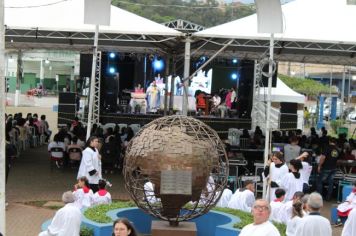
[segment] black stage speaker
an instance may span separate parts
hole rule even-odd
[[[67,92],[61,92],[60,94],[59,92],[58,111],[58,127],[60,127],[72,122],[74,119],[76,115],[76,114],[75,93]]]
[[[86,77],[91,77],[92,64],[93,56],[92,54],[80,54],[80,76],[81,78]]]
[[[276,70],[272,77],[272,87],[276,87],[277,81],[278,67],[278,63],[276,63]],[[268,79],[270,79],[262,74],[262,84],[259,86],[264,87],[268,87]],[[262,71],[268,73],[269,69],[269,65],[267,63],[262,69]]]
[[[240,76],[238,90],[238,96],[237,94],[238,100],[237,99],[238,104],[237,106],[238,114],[239,118],[251,118],[252,102],[253,91],[254,73],[254,61],[246,60],[242,60],[240,63]]]
[[[296,103],[281,102],[280,105],[280,111],[281,115],[280,120],[280,128],[283,129],[296,129],[297,127],[298,116],[297,115],[298,104]]]

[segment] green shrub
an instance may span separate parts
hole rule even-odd
[[[89,219],[96,222],[101,223],[108,223],[112,222],[112,219],[106,215],[107,212],[111,210],[123,208],[134,207],[136,206],[134,202],[129,201],[127,202],[115,202],[111,204],[105,204],[99,205],[89,208],[84,212],[84,216]]]
[[[336,133],[337,135],[338,128],[345,124],[345,121],[341,119],[337,120],[332,120],[330,123],[330,125],[335,135]]]
[[[230,214],[238,217],[241,221],[234,224],[234,228],[242,229],[245,226],[253,222],[253,218],[252,214],[242,211],[234,209],[226,208],[220,208],[216,207],[212,209],[214,210]],[[286,225],[281,223],[273,222],[273,223],[279,231],[281,235],[281,236],[285,236],[286,234]]]
[[[83,226],[82,226],[80,230],[80,236],[92,236],[94,235],[93,230],[87,227]]]

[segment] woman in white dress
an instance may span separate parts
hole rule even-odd
[[[288,174],[289,171],[287,166],[284,161],[283,154],[282,152],[276,152],[274,153],[273,153],[272,157],[268,162],[263,174],[265,178],[269,178],[268,179],[267,200],[272,201],[276,198],[275,195],[275,190],[280,187],[282,180],[286,174]]]
[[[290,168],[291,172],[285,175],[281,182],[281,187],[286,191],[286,195],[285,200],[286,201],[292,200],[295,192],[302,192],[303,190],[303,180],[300,173],[299,174],[299,170],[303,168],[302,164],[300,160],[298,160],[294,159],[290,161]]]
[[[286,233],[287,236],[297,236],[296,233],[296,228],[298,224],[304,215],[303,214],[303,205],[301,201],[297,201],[293,204],[292,219],[287,222],[287,226]]]
[[[82,159],[80,165],[77,177],[77,179],[84,176],[87,177],[89,184],[90,188],[92,189],[94,193],[98,191],[98,183],[101,178],[102,178],[101,167],[101,161],[99,157],[99,150],[98,152],[99,141],[97,137],[95,136],[91,136],[93,137],[90,137],[87,143],[87,148],[83,151],[82,155]]]

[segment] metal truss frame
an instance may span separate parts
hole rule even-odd
[[[177,20],[176,20],[164,23],[164,25],[170,28],[183,32],[188,33],[192,33],[204,30],[206,28],[202,26],[185,20],[179,19]]]
[[[356,44],[336,43],[301,42],[276,40],[274,46],[275,50],[274,57],[276,61],[288,61],[310,63],[332,64],[339,65],[352,65],[356,64]],[[221,57],[237,57],[245,59],[260,60],[267,55],[269,46],[269,40],[243,39],[234,39],[233,43],[221,54]],[[204,55],[208,56],[226,44],[232,39],[204,38],[195,38],[195,40],[201,40],[207,43],[196,55]]]
[[[95,75],[94,94],[93,92],[94,98],[93,109],[92,122],[97,124],[99,123],[100,113],[100,94],[101,68],[101,51],[98,51],[97,54],[97,58],[95,71]]]
[[[60,49],[67,49],[72,50],[85,49],[87,50],[92,48],[92,44],[94,37],[94,32],[68,32],[62,31],[40,30],[38,28],[26,29],[19,29],[6,27],[5,32],[6,48],[46,48],[53,47],[53,45],[60,45]],[[176,36],[146,35],[142,34],[121,34],[100,32],[99,37],[99,42],[100,50],[105,49],[117,49],[122,47],[130,48],[140,52],[154,51],[161,54],[166,54],[168,49],[173,48],[179,40]]]

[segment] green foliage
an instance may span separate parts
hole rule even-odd
[[[136,206],[134,202],[129,201],[127,202],[115,202],[111,204],[105,204],[99,205],[89,208],[84,212],[84,216],[89,219],[96,222],[101,223],[108,223],[112,222],[112,219],[106,215],[107,212],[111,210],[123,208],[134,207]]]
[[[129,201],[127,202],[115,202],[111,204],[100,205],[87,209],[84,213],[85,217],[93,221],[100,223],[109,223],[113,220],[105,214],[111,210],[123,208],[134,207],[136,206],[134,202]],[[249,224],[253,222],[253,218],[251,214],[239,210],[224,208],[215,207],[213,210],[222,212],[233,215],[238,217],[241,221],[234,224],[234,228],[240,229]],[[286,225],[274,222],[273,223],[277,228],[282,236],[285,236],[286,229]],[[189,209],[192,205],[186,203],[185,208]]]
[[[234,20],[255,13],[255,5],[246,5],[242,4],[238,6],[232,5],[231,4],[220,8],[218,2],[215,0],[209,0],[205,3],[198,2],[193,0],[189,2],[180,0],[112,0],[112,4],[126,10],[159,23],[162,23],[179,19],[186,20],[206,27],[210,27]],[[177,6],[188,6],[183,8]],[[194,7],[200,7],[198,8],[192,8]]]
[[[321,83],[311,79],[303,78],[290,77],[288,76],[279,74],[278,77],[288,86],[295,91],[304,94],[308,96],[317,96],[321,93],[329,93],[330,91],[330,90],[329,86],[324,85]],[[334,93],[336,92],[335,88],[331,88],[331,92]]]
[[[337,119],[339,120],[332,120],[330,123],[330,125],[335,135],[336,134],[337,134],[338,129],[344,125],[345,124],[345,120],[341,119]]]
[[[82,226],[80,230],[80,236],[93,236],[94,234],[93,230],[87,227],[83,226]]]
[[[249,213],[234,209],[226,208],[222,208],[216,207],[212,209],[214,210],[226,213],[239,217],[241,221],[237,223],[234,224],[234,227],[240,229],[249,224],[253,222],[253,218],[251,214]]]
[[[253,216],[249,213],[242,211],[234,209],[226,208],[222,208],[216,207],[212,209],[214,210],[226,213],[239,217],[241,221],[239,222],[234,224],[234,228],[242,229],[245,226],[253,222]],[[286,234],[286,225],[281,223],[273,222],[273,223],[279,231],[281,236],[285,236]]]

